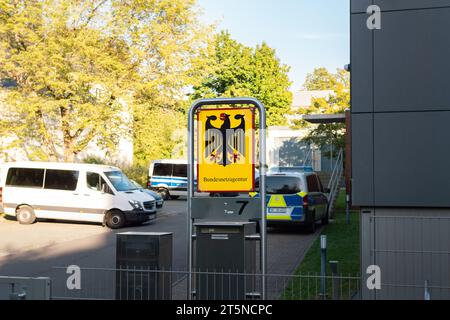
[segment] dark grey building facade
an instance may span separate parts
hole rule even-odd
[[[351,67],[352,179],[352,204],[361,208],[361,271],[363,276],[362,295],[363,299],[422,299],[429,296],[433,299],[450,299],[450,0],[352,0],[351,5]],[[381,269],[381,290],[368,290],[365,284],[366,270],[369,265],[378,265]],[[381,10],[381,29],[368,29],[367,22],[369,15],[366,9],[371,5],[377,5]]]

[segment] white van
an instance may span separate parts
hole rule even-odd
[[[32,162],[17,162],[13,163],[6,163],[0,166],[0,205],[6,215],[16,217],[20,224],[32,224],[39,218],[93,222],[97,222],[114,229],[123,227],[127,223],[141,223],[156,218],[156,212],[155,199],[150,195],[137,189],[120,169],[110,166],[88,164],[66,163]]]

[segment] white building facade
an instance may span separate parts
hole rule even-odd
[[[292,124],[294,120],[300,120],[303,116],[298,113],[285,116],[288,121],[288,126],[272,126],[268,127],[267,145],[268,153],[268,163],[269,167],[274,166],[291,166],[312,165],[315,171],[321,171],[328,166],[323,166],[324,160],[320,149],[313,145],[309,145],[301,140],[308,134],[308,129],[292,129]],[[334,92],[330,90],[323,91],[298,91],[293,94],[293,102],[290,111],[297,112],[301,109],[310,107],[313,103],[313,99],[330,97]]]

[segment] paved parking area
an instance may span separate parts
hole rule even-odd
[[[52,276],[55,266],[67,266],[73,264],[79,265],[80,267],[115,268],[115,251],[116,233],[128,231],[155,232],[173,232],[173,270],[186,270],[187,253],[186,232],[186,201],[178,200],[176,201],[167,201],[164,208],[160,213],[156,221],[140,226],[132,227],[119,230],[111,230],[96,224],[42,221],[32,225],[20,225],[16,220],[0,217],[0,276]],[[318,230],[315,235],[308,234],[298,229],[268,229],[268,274],[291,274],[298,265],[306,252],[320,231]]]
[[[20,225],[15,219],[2,216],[0,219],[0,257],[11,255],[17,255],[32,250],[85,238],[88,237],[106,233],[107,229],[95,224],[67,223],[58,223],[46,221],[37,223],[33,225]]]

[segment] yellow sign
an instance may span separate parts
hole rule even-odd
[[[198,180],[197,187],[198,191],[205,192],[249,192],[254,190],[254,138],[254,108],[239,108],[225,109],[201,109],[198,113],[198,134],[197,138],[198,148],[198,170],[197,174]]]

